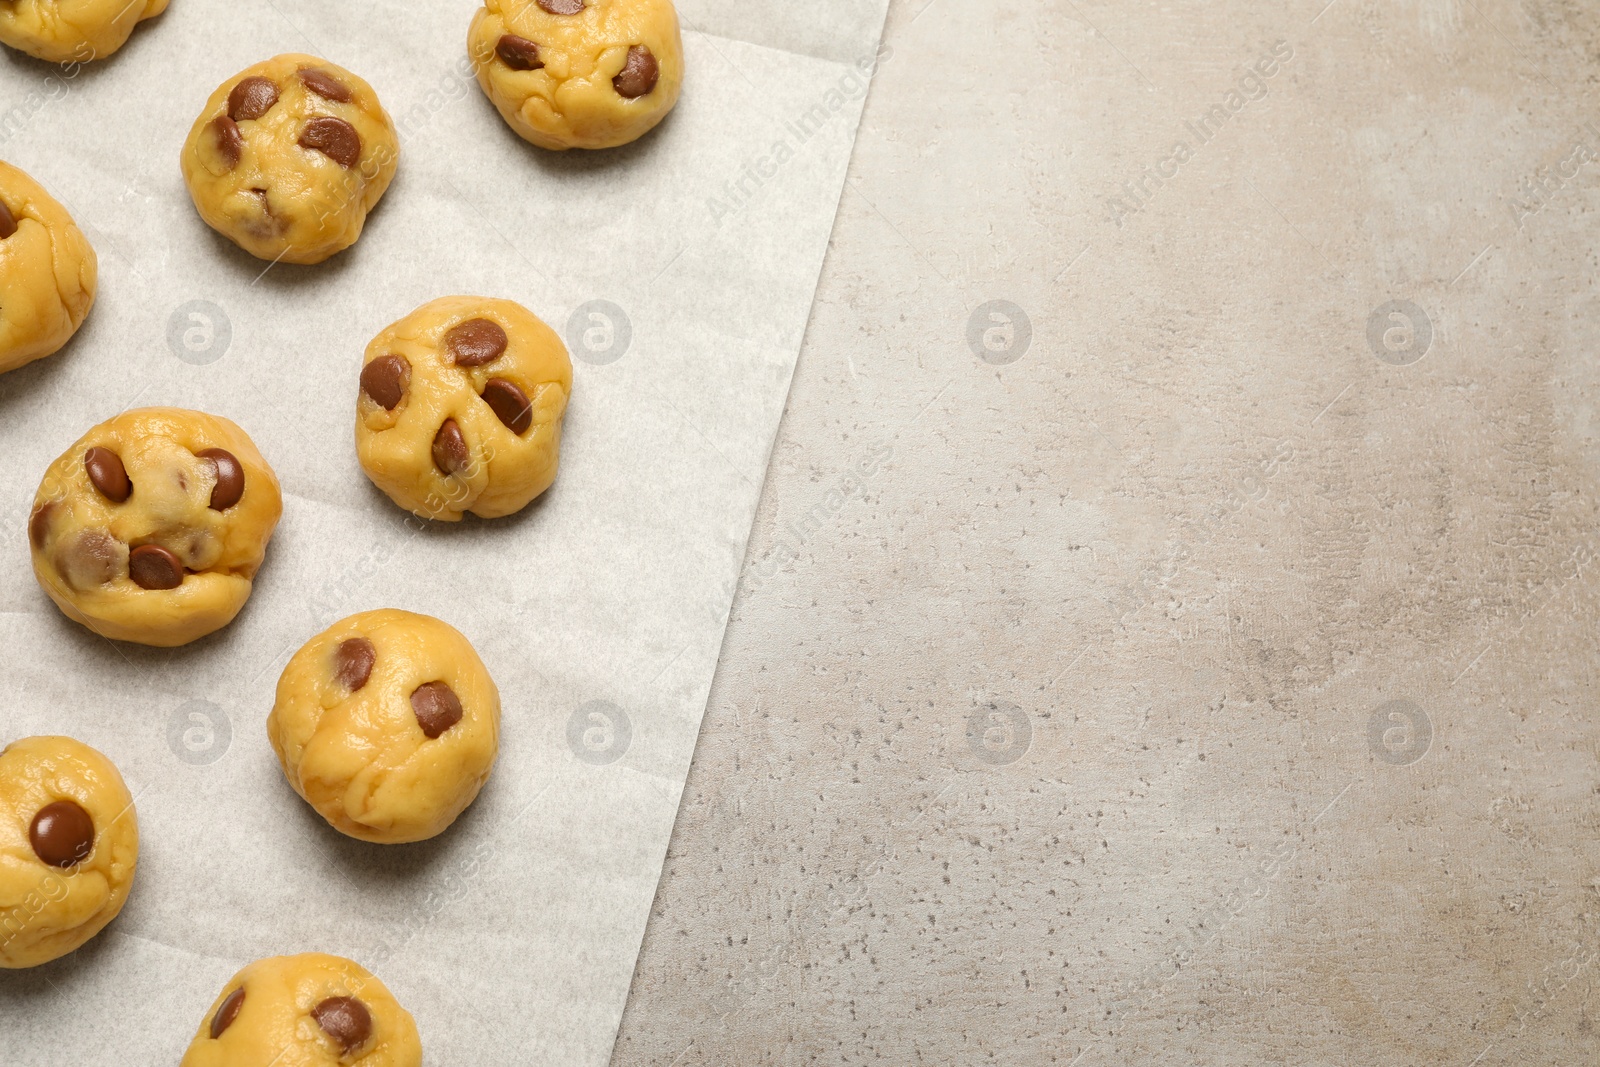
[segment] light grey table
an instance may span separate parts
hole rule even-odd
[[[1596,251],[1600,244],[1600,8],[1573,0],[1110,1],[896,0],[854,162],[614,1061],[617,1065],[1249,1063],[1427,1065],[1589,1064],[1600,1054],[1600,731],[1596,727],[1596,481],[1600,426]]]

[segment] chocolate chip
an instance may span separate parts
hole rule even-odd
[[[461,323],[454,327],[445,335],[444,344],[457,366],[474,367],[493,362],[505,352],[509,342],[506,332],[500,325],[488,319],[476,318]]]
[[[47,501],[35,508],[30,517],[29,526],[30,542],[36,550],[42,551],[48,537],[50,525],[55,513],[61,506],[60,501]]]
[[[216,139],[218,152],[231,170],[237,167],[240,161],[244,147],[242,134],[234,120],[227,116],[220,116],[211,123],[212,131]]]
[[[210,1038],[216,1040],[231,1026],[238,1016],[246,995],[244,988],[240,987],[226,997],[214,1015],[210,1029]]]
[[[262,76],[251,76],[240,81],[228,95],[228,115],[235,122],[259,119],[274,107],[279,98],[278,86],[271,80]]]
[[[322,116],[313,119],[307,124],[298,142],[300,147],[321,152],[345,168],[354,168],[360,159],[362,147],[361,139],[354,127],[344,120],[334,117]]]
[[[338,647],[335,653],[335,674],[340,683],[351,692],[359,691],[367,684],[376,659],[376,650],[371,641],[363,637],[346,639]]]
[[[410,698],[414,713],[423,732],[429,739],[435,739],[460,722],[465,712],[457,696],[444,681],[436,681],[425,684],[414,691]]]
[[[120,543],[108,531],[97,529],[84,529],[58,547],[54,562],[68,585],[80,591],[107,584],[115,578],[119,570],[122,551]]]
[[[90,480],[97,490],[113,503],[125,503],[132,491],[132,487],[121,458],[113,450],[97,446],[89,449],[85,458],[85,467]]]
[[[531,404],[526,394],[512,382],[501,378],[492,378],[487,383],[481,395],[502,423],[518,435],[525,433],[532,425]]]
[[[299,75],[304,85],[315,94],[331,101],[342,103],[350,103],[353,99],[353,93],[343,82],[324,71],[313,68],[304,68],[299,71]]]
[[[319,1025],[340,1048],[342,1053],[347,1054],[365,1042],[372,1034],[372,1020],[370,1012],[360,1000],[352,997],[334,997],[323,1000],[313,1008],[311,1013]]]
[[[630,47],[624,68],[612,81],[618,95],[631,99],[647,95],[654,89],[659,78],[659,64],[651,51],[646,46],[637,45]]]
[[[544,65],[539,53],[539,48],[536,42],[511,34],[505,34],[499,40],[496,47],[496,54],[507,67],[519,71],[527,71],[541,69]]]
[[[15,219],[10,210],[3,201],[0,201],[0,240],[7,239],[17,231],[17,225]]]
[[[164,547],[147,543],[132,550],[128,560],[130,578],[140,587],[147,590],[170,590],[182,584],[185,569],[178,557]]]
[[[432,457],[439,470],[446,475],[458,474],[466,470],[470,463],[470,452],[457,422],[453,419],[447,419],[441,426],[432,444]]]
[[[233,454],[220,448],[209,448],[196,453],[197,457],[209,462],[217,479],[209,501],[210,510],[225,511],[237,504],[242,497],[245,486],[245,476],[242,466]]]
[[[537,0],[539,6],[549,13],[557,15],[574,15],[579,13],[583,10],[585,5],[584,0]]]
[[[71,800],[60,800],[47,805],[36,814],[30,826],[29,837],[34,852],[43,863],[65,869],[84,861],[92,851],[95,837],[93,820],[87,811]]]
[[[403,357],[396,355],[385,355],[365,364],[360,376],[360,387],[363,392],[384,409],[392,411],[404,397],[410,381],[410,365]]]

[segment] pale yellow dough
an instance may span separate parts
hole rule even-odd
[[[395,355],[409,366],[409,382],[397,406],[388,411],[362,388],[357,399],[356,440],[359,462],[373,482],[402,508],[427,518],[458,522],[467,511],[485,519],[508,515],[523,508],[552,485],[558,469],[562,419],[572,387],[572,363],[564,345],[552,329],[522,306],[510,301],[476,297],[448,297],[430,302],[384,330],[369,344],[363,365]],[[482,366],[459,366],[446,348],[451,329],[480,318],[501,326],[509,342],[502,356]],[[514,384],[530,403],[531,425],[520,434],[502,420],[482,397],[494,379]],[[448,419],[457,424],[469,458],[464,468],[447,474],[434,459],[434,442]]]
[[[154,17],[166,9],[169,0],[0,0],[0,42],[43,60],[57,63],[88,62],[111,55],[124,45],[139,22]]]
[[[421,1067],[422,1049],[416,1023],[380,980],[351,960],[327,954],[308,953],[261,959],[245,967],[230,979],[203,1019],[179,1067]],[[359,1000],[367,1015],[365,1038],[347,1048],[318,1021],[317,1007],[344,998]],[[219,1011],[224,1013],[219,1035],[212,1037]],[[232,1008],[229,1003],[242,988],[243,995]],[[361,1036],[358,1031],[343,1030],[347,1037]]]
[[[468,48],[481,87],[513,130],[529,142],[549,150],[609,148],[633,141],[657,125],[677,103],[683,78],[684,60],[678,20],[672,0],[587,0],[581,12],[557,15],[536,0],[488,0],[470,25]],[[624,97],[613,82],[627,64],[630,47],[648,48],[658,66],[658,78],[651,91],[633,98]],[[498,47],[507,34],[537,45],[537,68],[524,70],[514,67]],[[561,11],[561,2],[548,5]]]
[[[191,130],[181,153],[182,172],[197,210],[205,222],[259,259],[300,264],[318,263],[356,243],[368,215],[386,191],[397,170],[400,144],[393,124],[370,84],[343,68],[311,55],[285,54],[252,66],[221,85],[212,95]],[[341,119],[357,137],[356,151],[344,157],[301,144],[317,121]],[[279,95],[271,107],[252,119],[230,104],[230,95],[239,83],[254,76],[270,80]],[[317,72],[333,80],[350,99],[343,102],[311,90],[304,72]],[[236,161],[225,151],[223,128],[230,122],[238,134],[239,155]],[[229,113],[242,115],[236,123]]]
[[[99,752],[71,738],[44,736],[18,740],[0,752],[0,968],[26,968],[49,962],[77,949],[101,931],[122,910],[136,871],[139,841],[133,801],[116,767]],[[43,861],[34,849],[29,832],[40,810],[62,801],[71,801],[89,815],[93,826],[93,847],[78,863],[65,868]]]
[[[0,237],[0,374],[56,352],[73,336],[86,317],[95,299],[98,263],[93,248],[64,207],[20,169],[0,161],[0,201],[17,229],[7,237]],[[6,0],[0,0],[0,25],[7,9]]]
[[[442,832],[472,803],[490,775],[498,750],[500,707],[498,689],[467,638],[441,620],[400,610],[383,609],[350,616],[309,641],[289,662],[278,683],[275,704],[267,720],[268,735],[291,787],[335,828],[352,837],[380,844],[424,840]],[[433,683],[444,683],[459,702],[461,718],[430,739],[420,719],[414,694]],[[362,684],[342,670],[348,663],[346,642],[368,642],[370,674]]]
[[[48,468],[36,496],[28,528],[35,574],[43,588],[67,616],[108,638],[164,647],[183,645],[229,624],[245,604],[283,506],[276,476],[243,429],[225,418],[174,408],[133,409],[93,428]],[[150,543],[171,551],[184,568],[180,584],[173,589],[143,588],[130,577],[130,550]],[[96,446],[119,456],[132,489],[123,503],[112,501],[90,481],[87,458]],[[243,495],[224,511],[211,508],[219,467],[195,453],[219,448],[233,455],[243,472]]]

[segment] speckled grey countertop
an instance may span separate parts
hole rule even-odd
[[[867,112],[614,1060],[617,1065],[1258,1063],[1423,1065],[1588,1064],[1600,1057],[1600,893],[1595,496],[1600,424],[1595,270],[1600,198],[1600,8],[1578,0],[1297,0],[1293,3],[895,0]]]

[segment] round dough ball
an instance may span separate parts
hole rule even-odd
[[[423,517],[457,522],[468,511],[482,518],[504,517],[521,509],[552,485],[558,469],[561,423],[572,387],[572,366],[566,348],[554,331],[530,312],[512,301],[473,297],[449,297],[430,302],[381,332],[368,346],[357,399],[356,443],[360,463],[373,482],[401,507]]]
[[[100,932],[123,908],[136,871],[139,841],[133,800],[116,767],[103,755],[78,741],[65,737],[43,736],[18,740],[0,752],[0,969],[38,966],[74,951]]]
[[[406,843],[430,838],[444,831],[474,800],[491,773],[498,749],[500,704],[498,690],[471,644],[454,628],[432,617],[386,608],[351,616],[310,640],[289,662],[278,682],[275,703],[267,722],[269,739],[292,788],[335,828],[349,836],[376,843]]]
[[[95,299],[98,260],[89,242],[64,207],[20,169],[0,161],[0,374],[56,352],[73,336],[86,317]],[[0,0],[0,20],[7,6]]]
[[[677,103],[685,67],[678,21],[672,0],[487,0],[470,25],[468,48],[481,87],[514,131],[543,149],[608,148],[632,142],[655,127]]]
[[[358,1063],[362,1067],[421,1067],[423,1050],[415,1022],[379,979],[349,959],[317,952],[260,959],[236,973],[205,1015],[179,1067],[319,1067]]]
[[[228,419],[169,407],[130,410],[93,428],[48,468],[35,498],[28,528],[35,574],[42,587],[67,616],[108,638],[164,647],[186,644],[229,624],[245,604],[283,507],[277,477],[244,431]]]
[[[212,95],[191,130],[180,157],[183,173],[195,206],[206,223],[260,259],[301,264],[317,264],[357,242],[367,216],[386,191],[398,168],[399,142],[393,123],[368,83],[344,69],[313,56],[288,53],[253,66],[225,82]]]
[[[166,9],[169,0],[0,0],[0,42],[40,59],[54,63],[87,62],[107,57],[124,45],[139,22],[154,17]]]

